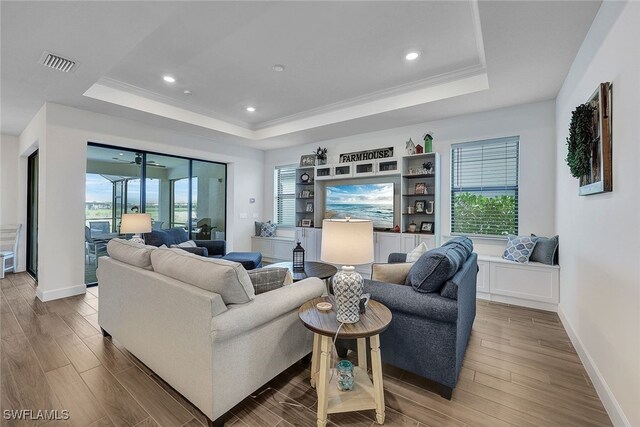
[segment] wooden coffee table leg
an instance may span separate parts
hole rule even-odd
[[[383,424],[385,419],[385,411],[384,394],[382,376],[382,366],[381,361],[379,335],[374,335],[370,337],[372,369],[374,392],[374,398],[376,405],[376,419],[378,424]]]
[[[358,366],[358,367],[362,368],[366,373],[367,369],[367,351],[366,338],[358,338],[357,341]]]
[[[316,388],[316,382],[318,374],[319,363],[320,353],[320,346],[321,336],[314,333],[313,344],[312,356],[311,363],[311,373],[310,384],[312,388]]]
[[[318,408],[317,411],[317,427],[325,427],[327,423],[328,393],[330,366],[331,348],[332,342],[330,337],[324,336],[320,336],[320,364],[317,382]]]

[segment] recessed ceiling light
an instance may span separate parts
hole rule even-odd
[[[123,156],[125,154],[123,153],[119,153],[120,156]]]
[[[256,110],[256,108],[252,106],[248,106],[247,108],[246,106],[246,111],[251,112],[255,112]]]
[[[285,70],[285,66],[281,64],[276,64],[272,66],[272,69],[277,72],[281,72]]]
[[[186,95],[190,95],[191,93],[191,91],[189,90],[185,90],[182,92]]]
[[[406,60],[411,61],[412,61],[418,58],[420,54],[418,53],[420,52],[412,51],[414,52],[409,52],[405,57]]]
[[[164,77],[163,75],[163,80],[168,83],[174,83],[176,81],[175,78],[169,75],[165,75]]]

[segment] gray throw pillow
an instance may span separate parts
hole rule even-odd
[[[284,286],[284,282],[288,272],[288,268],[261,268],[247,271],[247,273],[253,285],[256,295],[276,289]]]
[[[549,265],[557,265],[557,254],[559,242],[559,235],[550,238],[537,236],[532,234],[533,237],[537,237],[537,242],[529,259],[532,262],[538,262]]]
[[[258,236],[262,235],[261,234],[262,226],[264,222],[260,222],[256,221],[254,222],[255,234],[253,235]]]
[[[462,242],[448,242],[449,244],[429,251],[424,254],[415,262],[408,275],[405,284],[410,285],[418,292],[428,293],[431,292],[439,292],[444,285],[462,266],[471,253],[466,245]]]

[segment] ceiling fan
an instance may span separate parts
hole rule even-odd
[[[136,155],[135,159],[133,161],[129,161],[121,159],[116,157],[112,157],[112,159],[123,163],[141,165],[143,160],[143,156],[142,153],[135,153]],[[158,163],[152,160],[149,160],[146,162],[147,166],[151,167],[166,168],[166,166]]]

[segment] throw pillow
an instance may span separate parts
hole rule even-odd
[[[129,241],[124,239],[114,238],[109,241],[107,245],[107,252],[110,257],[121,262],[148,270],[153,270],[151,259],[151,253],[157,249],[155,246],[146,245]]]
[[[550,265],[557,265],[557,256],[559,241],[559,235],[550,238],[537,236],[533,233],[531,237],[537,237],[537,241],[529,260],[532,262],[538,262]]]
[[[508,235],[508,240],[507,245],[503,254],[504,259],[521,263],[528,263],[531,255],[536,245],[538,239],[537,237]]]
[[[406,261],[407,263],[411,263],[415,262],[419,259],[421,255],[429,250],[425,242],[423,242],[414,249],[408,253],[407,252]]]
[[[268,223],[263,223],[262,226],[260,234],[261,237],[275,237],[276,235],[276,230],[277,226],[276,224]]]
[[[456,245],[462,245],[469,253],[469,254],[473,252],[473,242],[468,237],[464,236],[457,236],[446,242],[441,246]]]
[[[403,285],[410,270],[414,263],[408,263],[374,264],[372,266],[372,280],[376,281]]]
[[[459,242],[453,242],[448,245],[433,249],[423,254],[414,264],[411,268],[404,283],[412,286],[415,291],[424,293],[437,292],[443,287],[447,280],[454,276],[459,269],[470,255],[468,248],[463,244]]]
[[[157,249],[151,252],[151,261],[154,270],[158,273],[220,295],[225,305],[232,304],[240,304],[248,302],[255,298],[255,292],[248,275],[242,264],[217,258],[208,258],[188,253],[178,248],[171,249]]]
[[[261,236],[262,225],[266,222],[262,222],[256,221],[254,223],[255,232],[255,236]],[[265,223],[269,223],[272,221],[268,221]]]
[[[173,244],[172,243],[171,248],[193,248],[197,247],[196,243],[192,240],[190,240],[177,244]]]
[[[287,277],[289,270],[286,268],[258,268],[247,272],[255,290],[256,295],[263,293],[285,286]]]

